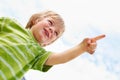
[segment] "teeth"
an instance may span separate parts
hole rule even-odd
[[[45,35],[46,33],[47,37],[49,37],[49,33],[48,32],[45,28],[44,31],[45,29]]]

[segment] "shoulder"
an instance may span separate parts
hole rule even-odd
[[[6,23],[7,25],[7,23],[10,24],[14,24],[21,25],[15,18],[7,17],[0,17],[0,22]]]
[[[12,19],[13,18],[7,17],[0,17],[0,21],[11,21]]]
[[[10,30],[10,32],[14,30],[15,31],[16,30],[20,30],[18,31],[23,30],[23,26],[14,18],[8,17],[0,17],[0,31],[5,31],[9,32]]]

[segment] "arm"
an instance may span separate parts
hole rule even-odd
[[[93,54],[96,48],[96,44],[97,46],[96,41],[105,37],[105,35],[101,35],[93,38],[88,38],[84,39],[81,43],[74,47],[65,51],[58,54],[54,53],[51,55],[49,57],[45,64],[46,65],[52,65],[64,63],[69,61],[84,53],[85,52],[89,52],[87,53]]]

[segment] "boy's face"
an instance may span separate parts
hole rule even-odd
[[[54,18],[48,17],[50,18],[45,18],[42,20],[41,21],[37,20],[33,23],[36,24],[32,26],[31,30],[36,40],[43,46],[49,45],[51,43],[55,40],[60,36],[61,36],[62,32],[63,34],[64,29],[61,25],[60,27],[60,22],[56,20],[52,19]]]

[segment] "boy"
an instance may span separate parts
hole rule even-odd
[[[26,27],[28,29],[24,29],[20,24],[19,25],[16,21],[9,18],[5,18],[5,17],[0,18],[0,80],[21,80],[21,79],[26,72],[30,69],[32,69],[39,70],[44,72],[49,70],[53,65],[60,64],[67,62],[71,60],[85,52],[92,54],[94,53],[96,46],[96,41],[105,37],[105,35],[101,35],[94,38],[88,38],[84,39],[81,43],[70,49],[60,53],[61,54],[52,53],[54,52],[47,51],[44,49],[42,47],[50,44],[59,38],[63,33],[65,29],[64,27],[64,23],[62,19],[59,14],[54,13],[56,12],[50,11],[46,11],[44,12],[38,13],[33,15],[30,19]]]

